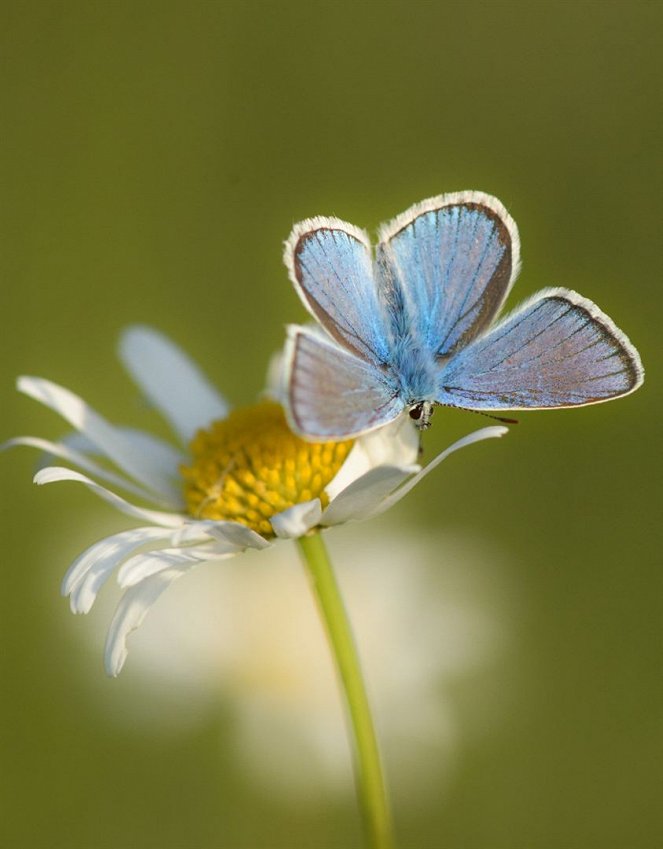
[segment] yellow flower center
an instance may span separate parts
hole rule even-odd
[[[352,446],[352,441],[320,443],[309,443],[294,435],[288,427],[282,408],[274,402],[266,401],[250,407],[235,410],[225,419],[213,423],[209,429],[198,431],[191,443],[192,464],[181,468],[184,481],[184,492],[188,513],[196,518],[237,521],[264,535],[274,535],[269,518],[299,503],[320,497],[323,508],[329,501],[323,490],[340,469]]]

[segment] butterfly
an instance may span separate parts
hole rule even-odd
[[[286,353],[288,419],[294,431],[312,440],[337,440],[351,438],[391,422],[406,409],[421,429],[428,426],[434,407],[440,405],[482,411],[564,408],[602,402],[631,393],[643,382],[644,371],[637,351],[615,324],[594,303],[566,288],[543,289],[502,319],[495,321],[520,269],[520,244],[517,226],[500,201],[479,191],[465,191],[435,197],[416,204],[381,227],[374,255],[366,232],[337,218],[315,217],[296,224],[285,244],[284,260],[297,293],[319,326],[289,326]]]

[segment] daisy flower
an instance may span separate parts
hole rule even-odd
[[[279,539],[301,539],[318,529],[375,516],[395,504],[448,455],[473,442],[505,434],[506,427],[489,426],[460,439],[422,468],[418,463],[419,435],[407,416],[353,441],[309,443],[290,432],[281,406],[273,397],[234,411],[188,356],[163,335],[145,326],[127,328],[120,339],[119,357],[148,400],[164,415],[178,438],[178,447],[141,430],[112,424],[72,392],[41,377],[19,377],[18,390],[56,411],[75,430],[57,443],[30,435],[10,439],[3,447],[30,445],[75,467],[50,465],[39,469],[34,478],[37,485],[70,480],[81,484],[139,525],[96,542],[76,559],[63,579],[62,589],[75,613],[88,613],[105,582],[115,573],[123,593],[109,627],[105,650],[106,673],[117,676],[126,660],[128,635],[139,627],[150,607],[173,581],[203,562],[228,558],[248,549],[266,549]]]

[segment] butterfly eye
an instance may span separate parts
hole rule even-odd
[[[434,411],[434,403],[430,401],[422,401],[409,408],[408,413],[411,419],[415,421],[419,430],[425,430],[430,427],[431,421],[430,421]]]

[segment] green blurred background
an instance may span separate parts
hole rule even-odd
[[[447,463],[389,516],[390,528],[475,534],[498,551],[513,604],[506,606],[511,647],[471,693],[485,705],[507,699],[508,708],[487,734],[463,747],[450,777],[424,799],[396,810],[401,846],[484,849],[663,846],[660,440],[661,182],[661,4],[651,2],[292,2],[92,3],[2,3],[0,34],[2,61],[2,232],[1,439],[24,432],[53,437],[62,432],[53,415],[13,392],[17,373],[40,374],[69,386],[115,421],[152,426],[114,356],[118,331],[129,322],[153,323],[187,348],[234,403],[249,403],[261,388],[267,358],[282,343],[284,323],[305,317],[281,264],[281,244],[296,219],[330,213],[370,228],[429,195],[473,187],[499,196],[519,223],[525,264],[511,304],[547,285],[566,285],[597,301],[637,344],[649,374],[643,389],[628,399],[583,410],[523,415],[506,440],[469,450]],[[2,457],[3,554],[0,845],[16,847],[194,847],[351,847],[359,844],[352,799],[287,806],[251,784],[224,745],[224,705],[178,734],[153,735],[113,722],[99,708],[138,686],[130,665],[117,682],[104,679],[100,657],[83,651],[91,621],[72,619],[57,589],[66,566],[84,546],[127,522],[75,486],[38,490],[29,483],[35,457],[20,450]],[[425,442],[431,453],[484,422],[470,413],[439,412]],[[367,523],[362,544],[369,550],[376,529]],[[474,708],[460,699],[460,719]]]

